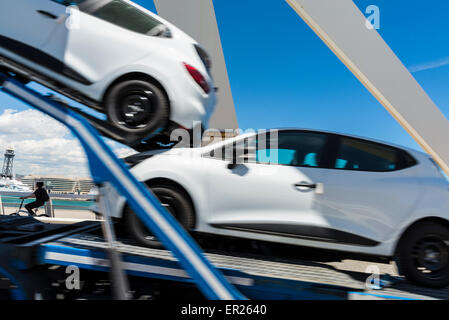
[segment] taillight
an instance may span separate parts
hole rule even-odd
[[[191,76],[199,86],[203,89],[205,93],[209,93],[210,91],[210,87],[207,82],[203,75],[195,68],[192,66],[186,63],[183,64]]]

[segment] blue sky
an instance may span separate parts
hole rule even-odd
[[[330,130],[355,134],[384,140],[420,149],[413,140],[297,15],[284,0],[254,0],[236,1],[214,0],[215,8],[240,128],[303,127]],[[449,27],[449,2],[438,0],[419,1],[381,0],[355,0],[356,4],[363,13],[370,4],[380,7],[381,23],[379,32],[405,65],[412,71],[421,70],[412,74],[448,118],[449,112],[449,41],[445,41]],[[152,0],[135,1],[154,11]]]
[[[380,139],[419,149],[418,145],[370,94],[312,31],[283,0],[246,0],[242,1],[214,0],[215,9],[218,22],[239,124],[241,128],[301,127],[330,130]],[[447,36],[449,29],[449,1],[433,0],[401,0],[355,0],[356,5],[363,11],[370,5],[377,5],[381,12],[381,28],[379,32],[445,115],[449,119],[449,42]],[[26,110],[28,107],[0,93],[0,114],[6,109]],[[155,12],[153,0],[133,0],[139,4]]]
[[[383,140],[419,149],[417,144],[298,16],[284,0],[252,0],[238,1],[214,0],[214,4],[240,128],[304,127],[344,132]],[[449,118],[449,44],[447,37],[449,29],[449,1],[433,0],[422,1],[418,0],[354,0],[356,4],[363,13],[369,5],[379,6],[381,23],[379,33],[408,68],[447,118]],[[153,0],[135,0],[141,5],[155,11]]]
[[[260,128],[283,126],[305,127],[332,130],[376,138],[412,147],[419,148],[413,140],[359,82],[284,1],[265,1],[247,0],[237,2],[233,1],[215,0],[214,2],[240,127]],[[377,5],[381,12],[381,28],[379,32],[405,65],[413,70],[445,59],[447,65],[414,73],[415,77],[447,117],[449,113],[449,41],[445,41],[449,27],[449,2],[437,0],[422,1],[356,0],[356,4],[364,12],[368,5]]]

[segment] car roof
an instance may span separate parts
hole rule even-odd
[[[290,131],[313,132],[322,133],[347,137],[359,139],[372,142],[381,144],[401,149],[414,154],[418,156],[425,156],[430,157],[426,153],[419,151],[415,149],[396,144],[378,139],[371,138],[345,133],[333,131],[317,129],[306,128],[290,127],[283,127],[279,128],[263,129],[257,131],[253,131],[248,133],[244,133],[229,139],[228,139],[202,147],[202,149],[206,150],[213,149],[222,145],[247,137],[251,136],[255,134],[259,134],[275,130],[280,131]]]
[[[175,25],[169,21],[168,21],[159,15],[138,4],[132,0],[121,0],[133,6],[143,12],[149,15],[171,29],[172,33],[184,38],[184,39],[188,40],[193,43],[197,43],[197,41],[190,36]]]

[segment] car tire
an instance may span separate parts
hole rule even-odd
[[[167,124],[169,115],[169,104],[168,99],[162,90],[154,84],[143,80],[128,80],[115,85],[108,91],[104,100],[104,107],[109,122],[125,134],[133,134],[143,138],[149,136],[154,133],[159,129],[164,129]]]
[[[399,243],[395,259],[400,274],[405,276],[407,280],[414,284],[434,288],[441,288],[449,286],[449,247],[445,244],[449,242],[449,229],[437,223],[431,222],[424,222],[412,227],[406,232]]]
[[[185,230],[189,231],[194,228],[195,222],[194,210],[190,202],[187,198],[187,195],[181,190],[175,187],[169,186],[155,186],[150,188],[153,193],[161,202],[166,208],[177,220]],[[128,205],[126,206],[124,214],[125,225],[125,229],[128,235],[145,247],[156,248],[163,248],[162,243],[156,238],[152,234],[144,225]]]

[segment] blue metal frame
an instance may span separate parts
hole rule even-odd
[[[198,287],[207,298],[228,300],[245,298],[235,287],[229,284],[224,277],[203,255],[201,250],[198,246],[173,217],[160,203],[129,171],[124,164],[114,154],[91,125],[83,118],[74,112],[45,97],[10,77],[0,74],[0,82],[1,90],[14,97],[47,114],[67,126],[79,140],[85,151],[89,162],[89,167],[94,181],[98,184],[110,182],[122,196],[126,197],[129,205],[149,230],[158,237],[166,248],[172,251],[182,266],[196,283]]]
[[[359,295],[371,297],[375,297],[384,299],[395,300],[411,300],[416,301],[421,299],[414,298],[411,298],[396,296],[389,295],[377,294],[362,292],[348,292],[349,295]]]
[[[26,295],[22,288],[20,286],[19,282],[8,272],[4,269],[0,267],[0,275],[1,275],[8,279],[17,288],[11,289],[9,290],[12,299],[15,300],[26,300]]]

